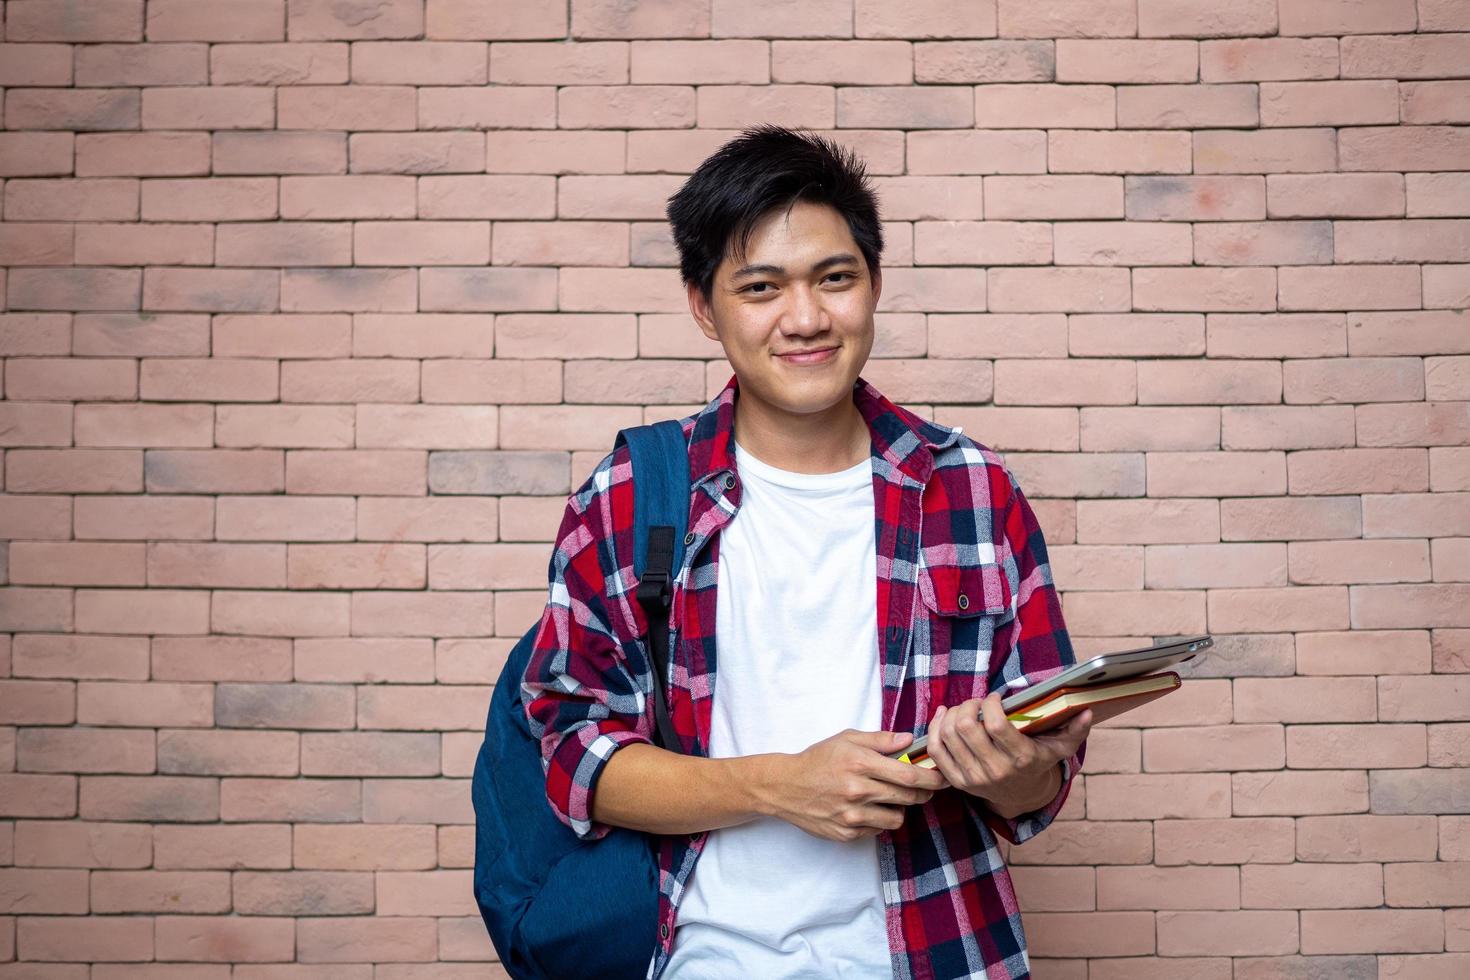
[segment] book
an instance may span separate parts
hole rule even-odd
[[[1177,690],[1182,682],[1177,672],[1163,673],[1094,684],[1063,687],[1033,703],[1009,713],[1007,717],[1018,730],[1029,735],[1039,734],[1065,724],[1067,720],[1088,708],[1093,709],[1093,724],[1111,718]],[[934,768],[935,763],[926,750],[927,736],[922,736],[896,758],[926,768]]]

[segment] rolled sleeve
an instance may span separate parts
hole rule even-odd
[[[599,839],[612,828],[591,818],[592,800],[602,771],[618,747],[634,742],[651,742],[651,725],[645,717],[646,699],[640,673],[646,670],[642,654],[630,655],[637,645],[621,638],[614,624],[620,621],[619,610],[610,609],[603,587],[603,536],[593,532],[598,522],[587,517],[588,500],[578,493],[569,500],[549,569],[549,595],[522,681],[522,696],[531,733],[540,741],[547,799],[555,815],[583,839]]]
[[[1054,587],[1042,531],[1025,496],[1012,479],[1012,495],[1004,514],[1001,530],[1017,576],[1013,614],[996,628],[992,653],[989,689],[1012,693],[1048,679],[1076,662],[1063,619],[1060,602]],[[1061,761],[1062,783],[1052,800],[1041,808],[1010,818],[1000,816],[983,803],[987,825],[1012,844],[1020,844],[1044,830],[1064,806],[1072,784],[1086,757],[1085,738],[1075,754]]]

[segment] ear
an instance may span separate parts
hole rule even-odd
[[[720,338],[714,320],[710,303],[696,283],[688,283],[685,288],[691,313],[702,332],[710,339],[719,342]]]

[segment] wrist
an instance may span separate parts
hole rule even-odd
[[[1060,762],[1054,764],[1039,777],[1035,782],[1018,788],[1017,792],[1001,800],[986,798],[986,802],[994,812],[1007,819],[1012,819],[1023,814],[1039,809],[1050,803],[1060,789],[1063,780]]]
[[[782,809],[780,805],[780,787],[786,783],[783,773],[792,756],[776,753],[768,753],[727,759],[730,767],[724,775],[729,776],[729,784],[738,792],[740,809],[751,818],[779,816]]]

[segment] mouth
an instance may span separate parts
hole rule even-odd
[[[830,346],[806,351],[799,351],[776,355],[778,359],[786,363],[796,365],[811,365],[825,363],[834,359],[838,348],[834,346]]]

